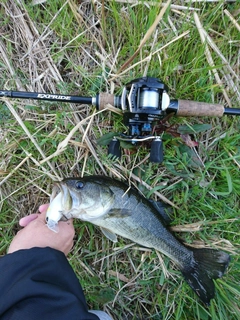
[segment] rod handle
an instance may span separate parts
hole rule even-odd
[[[176,115],[179,116],[187,116],[185,117],[194,116],[215,116],[219,117],[223,116],[224,112],[224,108],[222,105],[209,103],[199,102],[187,100],[178,100],[178,107]]]
[[[97,97],[97,106],[98,110],[102,110],[107,106],[105,105],[109,104],[113,106],[115,106],[115,98],[114,94],[104,93],[99,93],[99,95]]]

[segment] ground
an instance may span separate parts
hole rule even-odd
[[[76,234],[74,248],[68,258],[84,289],[89,307],[93,309],[104,309],[115,319],[129,320],[156,319],[240,319],[240,304],[239,219],[240,169],[239,116],[207,117],[170,117],[159,120],[154,128],[154,133],[162,137],[164,149],[164,160],[161,164],[149,162],[149,144],[144,144],[135,148],[122,143],[122,158],[111,159],[106,152],[110,133],[127,133],[127,127],[123,123],[121,114],[107,109],[99,112],[91,105],[18,99],[2,98],[0,102],[0,239],[1,256],[5,254],[12,237],[19,230],[18,221],[20,217],[37,211],[40,204],[48,202],[54,181],[67,177],[100,174],[123,180],[137,188],[146,197],[167,203],[171,206],[171,228],[182,241],[195,247],[212,247],[226,251],[231,255],[231,262],[226,275],[216,282],[216,296],[209,308],[203,305],[184,281],[180,273],[170,260],[154,250],[143,248],[124,239],[114,245],[102,235],[98,228],[88,223],[75,220]],[[99,1],[23,1],[3,0],[0,5],[1,26],[0,53],[0,90],[12,90],[86,96],[94,96],[101,91],[120,95],[125,85],[134,79],[148,75],[162,80],[169,88],[169,94],[172,99],[184,99],[220,104],[227,108],[240,108],[239,76],[240,38],[239,1],[174,1],[170,5],[156,1],[137,1],[133,0]]]

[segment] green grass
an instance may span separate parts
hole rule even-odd
[[[171,215],[177,236],[187,243],[196,246],[210,246],[229,252],[232,257],[227,274],[220,280],[216,281],[216,296],[209,308],[204,306],[184,281],[180,273],[168,258],[152,250],[144,249],[120,237],[118,244],[112,244],[101,233],[99,229],[88,223],[76,221],[75,246],[68,258],[84,289],[89,308],[106,310],[115,319],[131,320],[150,319],[202,319],[240,319],[239,207],[240,181],[239,175],[240,161],[239,118],[230,116],[219,118],[172,118],[159,124],[159,130],[164,142],[164,163],[159,165],[148,162],[149,149],[145,147],[124,151],[120,161],[113,161],[107,155],[107,147],[97,144],[97,139],[110,132],[126,132],[121,116],[107,111],[94,116],[91,126],[87,127],[89,121],[83,122],[82,129],[75,133],[63,152],[55,154],[58,146],[78,123],[93,114],[94,109],[90,106],[20,100],[0,100],[0,107],[0,253],[4,255],[11,240],[18,230],[18,218],[37,211],[40,204],[48,202],[52,187],[52,181],[63,177],[96,174],[127,178],[149,198],[160,201],[158,191],[180,208],[173,208]],[[172,8],[167,10],[163,18],[133,61],[121,71],[121,67],[137,50],[141,41],[159,13],[160,8],[140,1],[136,5],[115,1],[82,2],[48,1],[39,6],[27,1],[24,7],[12,1],[2,1],[0,6],[1,26],[1,46],[0,65],[1,76],[0,89],[38,91],[91,96],[100,91],[119,94],[126,83],[145,74],[162,79],[170,88],[170,97],[223,104],[229,107],[223,92],[224,88],[233,106],[240,108],[239,85],[239,32],[224,10],[228,10],[239,24],[239,1],[189,4],[175,0],[174,5],[185,5],[186,9]],[[214,68],[208,62],[193,15],[192,7],[194,7],[204,28],[238,77],[230,73],[219,54],[210,47]],[[195,152],[185,145],[179,133],[183,125],[193,130],[191,138],[199,143]],[[222,83],[217,82],[212,72],[215,67]],[[137,181],[137,176],[150,186],[151,191]],[[173,39],[187,31],[190,33],[170,44]],[[190,224],[188,232],[181,232],[181,226]],[[207,124],[211,124],[211,128],[196,132],[196,128],[203,128]],[[10,111],[12,105],[22,123]],[[199,223],[200,229],[196,231],[192,223]],[[83,141],[83,133],[87,130],[87,139]],[[49,156],[49,161],[40,162]]]

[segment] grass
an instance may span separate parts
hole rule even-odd
[[[164,197],[174,204],[172,228],[183,241],[194,246],[210,246],[229,252],[232,258],[228,273],[220,280],[216,281],[216,296],[209,308],[202,305],[169,259],[152,250],[143,248],[120,237],[118,244],[111,244],[97,228],[88,223],[76,221],[76,239],[69,260],[84,289],[89,307],[104,309],[115,319],[129,320],[136,319],[240,319],[240,298],[239,221],[240,168],[239,118],[230,116],[219,118],[172,118],[159,124],[159,130],[163,136],[165,157],[163,164],[157,165],[149,162],[149,150],[144,147],[132,151],[124,150],[121,161],[114,161],[107,157],[106,146],[98,145],[97,140],[109,131],[123,132],[127,129],[122,123],[121,116],[107,111],[94,115],[94,109],[90,106],[20,100],[1,99],[0,104],[0,234],[0,253],[4,255],[12,238],[17,231],[19,217],[35,212],[41,203],[48,203],[53,181],[63,177],[96,174],[103,174],[116,178],[126,179],[139,188],[146,196],[159,201]],[[0,89],[38,91],[91,96],[100,91],[120,93],[124,84],[136,78],[148,75],[162,79],[169,87],[171,97],[224,104],[225,107],[240,107],[239,78],[239,1],[195,2],[175,1],[152,32],[148,33],[160,11],[159,2],[153,5],[148,1],[89,1],[81,2],[47,1],[34,5],[30,2],[17,4],[14,0],[1,1],[0,10],[1,19],[0,62],[1,77]],[[186,146],[178,133],[182,125],[192,129],[191,139],[198,142],[198,147],[193,149]],[[208,35],[208,51],[202,41],[197,25],[197,17]],[[58,147],[81,120],[81,125],[62,150]],[[197,125],[211,124],[210,128],[196,132]],[[140,46],[141,40],[147,35],[144,45]],[[128,62],[136,52],[135,58]]]

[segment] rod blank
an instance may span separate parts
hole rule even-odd
[[[240,117],[240,109],[238,108],[225,108],[224,111],[224,115],[239,115]]]
[[[43,100],[52,101],[56,101],[74,103],[88,104],[92,104],[94,98],[90,97],[74,96],[57,94],[45,93],[34,92],[16,91],[0,91],[0,97],[18,98],[23,99]]]

